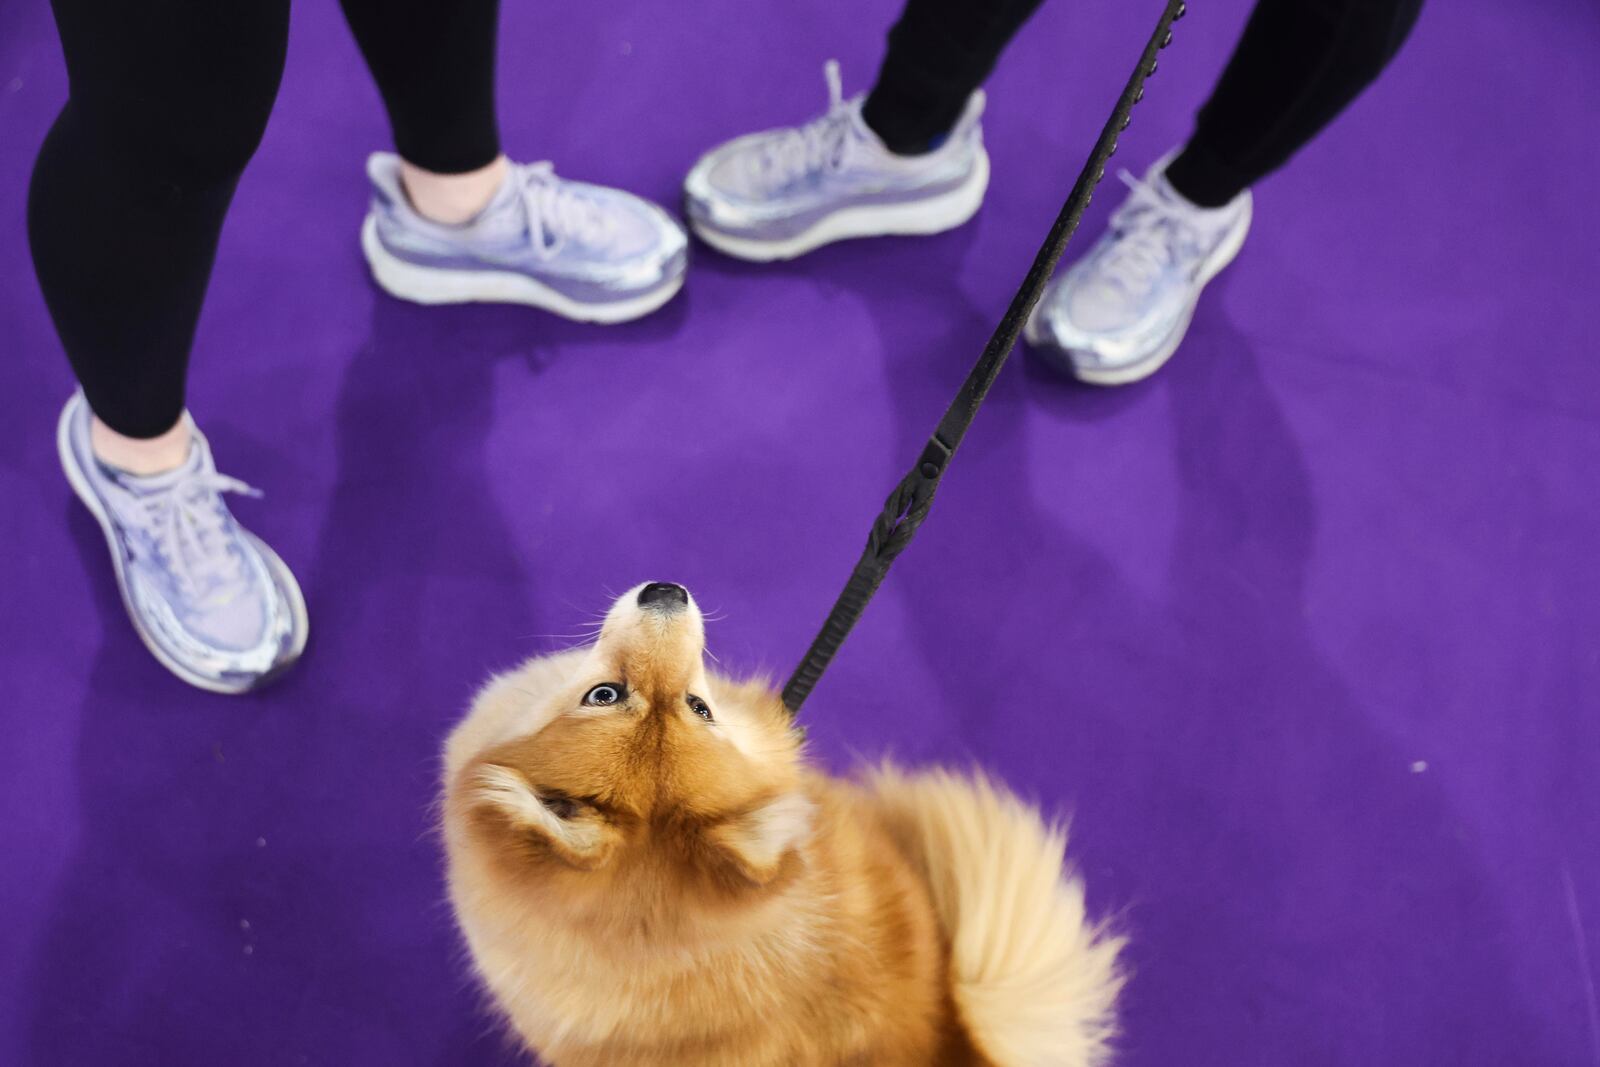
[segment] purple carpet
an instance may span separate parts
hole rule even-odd
[[[1258,195],[1256,227],[1239,261],[1211,288],[1179,357],[1150,383],[1112,392],[1077,389],[1020,357],[997,385],[926,526],[807,708],[815,749],[832,766],[890,751],[912,760],[978,761],[1072,818],[1092,904],[1131,934],[1123,1065],[1575,1065],[1600,1063],[1600,448],[1599,18],[1591,0],[1435,2],[1388,77]],[[225,470],[267,490],[238,511],[302,576],[314,630],[301,668],[270,692],[231,701],[190,690],[157,667],[124,620],[99,533],[57,471],[52,425],[72,383],[27,264],[23,199],[32,156],[66,90],[46,0],[0,5],[0,386],[11,428],[0,441],[0,715],[0,1065],[447,1065],[519,1063],[473,987],[444,902],[431,813],[440,741],[487,673],[568,642],[616,592],[646,577],[683,581],[718,615],[711,646],[726,668],[784,673],[798,658],[862,545],[869,522],[1002,312],[1160,6],[1092,0],[1046,6],[990,83],[991,197],[974,225],[941,237],[830,248],[792,265],[754,268],[699,250],[684,297],[641,324],[595,329],[512,308],[417,309],[378,294],[356,248],[367,150],[388,145],[381,109],[333,3],[299,4],[280,106],[230,216],[197,346],[191,399]],[[506,5],[500,83],[510,152],[670,202],[697,152],[729,135],[814,114],[824,103],[821,62],[839,56],[852,90],[869,81],[897,3]],[[1182,137],[1247,12],[1235,2],[1192,5],[1115,162],[1139,168]],[[1109,184],[1087,216],[1080,252],[1120,196]]]

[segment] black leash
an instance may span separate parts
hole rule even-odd
[[[1184,0],[1168,0],[1162,16],[1047,237],[1007,311],[910,473],[899,483],[873,525],[865,550],[805,657],[783,689],[782,700],[794,717],[874,595],[895,558],[901,553],[925,519],[942,476],[1014,346],[1103,175],[1106,162],[1115,150],[1118,136],[1129,125],[1132,107],[1142,98],[1144,82],[1157,70],[1157,53],[1171,42],[1171,25],[1185,13]]]

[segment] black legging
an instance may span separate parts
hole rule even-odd
[[[112,429],[132,437],[153,437],[172,427],[183,411],[188,356],[225,214],[239,176],[260,141],[282,73],[289,0],[52,0],[68,66],[70,97],[40,150],[29,195],[29,231],[36,270],[57,330],[92,409]],[[1200,204],[1222,204],[1285,161],[1381,71],[1415,20],[1421,0],[1261,0],[1187,147],[1166,173],[1180,192]],[[384,97],[397,148],[407,160],[428,170],[456,174],[485,166],[499,154],[493,95],[498,0],[343,0],[344,11]],[[951,126],[971,92],[988,76],[1004,46],[1041,0],[911,0],[890,36],[889,52],[866,107],[866,119],[896,151],[919,151]]]
[[[224,218],[240,174],[258,145],[274,101],[284,63],[290,0],[52,0],[67,65],[70,97],[40,149],[30,188],[28,218],[34,263],[49,310],[92,411],[113,430],[132,437],[153,437],[171,428],[182,413],[189,353]],[[399,153],[430,172],[459,173],[484,167],[500,155],[493,92],[498,0],[341,0],[345,14],[383,96]]]
[[[1231,59],[1199,116],[1191,140],[1166,170],[1167,178],[1184,197],[1203,206],[1221,206],[1288,160],[1379,75],[1401,45],[1416,20],[1422,0],[1259,0]],[[889,35],[889,47],[877,81],[864,106],[864,119],[892,150],[903,153],[923,152],[956,122],[970,94],[989,76],[1002,50],[1042,0],[911,0]]]

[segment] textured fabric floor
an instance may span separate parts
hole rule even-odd
[[[1124,1065],[1600,1063],[1594,981],[1600,961],[1600,360],[1595,174],[1600,167],[1600,18],[1588,0],[1435,2],[1389,77],[1289,169],[1258,188],[1256,228],[1238,262],[1210,291],[1184,350],[1155,381],[1112,393],[1071,388],[1025,359],[1007,368],[924,530],[807,709],[818,753],[840,768],[859,755],[982,762],[1074,819],[1075,849],[1096,907],[1132,934]],[[0,912],[0,1064],[485,1064],[518,1062],[472,990],[443,902],[431,816],[438,744],[486,673],[565,642],[618,590],[646,577],[684,581],[719,616],[712,647],[726,667],[784,672],[800,654],[862,543],[868,523],[1001,312],[1160,5],[1057,0],[1032,23],[991,84],[992,194],[975,224],[946,237],[831,248],[793,265],[756,269],[699,250],[684,298],[635,326],[588,329],[519,309],[406,307],[372,289],[356,249],[365,151],[387,144],[376,96],[331,2],[299,3],[281,102],[228,225],[198,346],[192,400],[226,470],[268,491],[238,510],[301,574],[314,618],[303,666],[270,693],[232,701],[189,690],[156,667],[123,619],[99,535],[57,471],[51,429],[71,383],[27,265],[22,201],[32,154],[65,91],[46,0],[0,4],[0,525]],[[894,3],[506,5],[502,74],[506,140],[513,154],[669,201],[697,152],[727,135],[812,114],[823,105],[822,60],[838,55],[853,90],[869,81]],[[1139,167],[1180,138],[1246,13],[1232,2],[1192,4],[1116,162]],[[1108,184],[1084,226],[1091,237],[1119,196]]]

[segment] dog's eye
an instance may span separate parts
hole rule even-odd
[[[592,688],[583,698],[583,704],[589,706],[610,706],[621,702],[624,697],[624,688],[620,684],[610,683],[603,683]]]
[[[579,802],[559,794],[550,794],[539,797],[542,803],[556,817],[563,820],[570,819],[578,813],[580,806]]]
[[[688,707],[697,715],[708,722],[713,721],[712,713],[710,707],[700,698],[689,694],[687,698]]]

